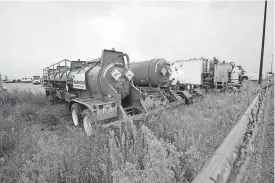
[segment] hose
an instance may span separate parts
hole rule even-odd
[[[232,72],[235,66],[235,63],[234,62],[230,62],[230,64],[232,67],[231,73]]]
[[[129,55],[125,53],[120,56],[124,57],[125,56],[127,60],[127,67],[125,61],[124,62],[124,67],[125,65],[128,69],[129,68],[130,62]]]

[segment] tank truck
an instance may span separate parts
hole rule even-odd
[[[136,87],[137,87],[143,92],[144,92],[152,98],[154,103],[152,108],[157,108],[165,105],[169,103],[173,105],[174,104],[179,104],[183,102],[190,103],[190,99],[191,95],[186,92],[182,93],[182,95],[176,94],[171,90],[171,84],[173,80],[170,80],[170,78],[172,71],[169,64],[165,59],[158,58],[146,61],[131,63],[130,66],[131,70],[134,72],[133,81]]]
[[[99,125],[103,127],[118,126],[126,122],[130,119],[129,115],[136,115],[146,113],[152,104],[152,99],[148,96],[144,95],[139,89],[135,87],[132,80],[134,73],[129,68],[130,61],[129,56],[125,53],[116,51],[114,50],[103,50],[101,58],[96,59],[89,61],[74,61],[64,60],[43,69],[43,83],[46,92],[46,96],[50,98],[59,98],[69,103],[72,116],[72,120],[75,126],[83,126],[86,133],[89,137]]]

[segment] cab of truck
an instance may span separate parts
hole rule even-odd
[[[40,76],[33,76],[33,84],[41,84],[41,81]]]

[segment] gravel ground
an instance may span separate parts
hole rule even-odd
[[[265,105],[263,120],[263,122],[259,127],[259,131],[255,144],[255,154],[249,167],[249,177],[247,182],[252,183],[273,183],[274,181],[274,88],[272,87],[271,95],[267,98]]]

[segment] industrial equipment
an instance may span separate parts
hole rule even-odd
[[[224,88],[230,81],[231,83],[231,73],[233,70],[235,66],[235,64],[234,62],[226,63],[224,60],[224,62],[216,64],[215,63],[214,76],[214,82],[215,88]]]
[[[173,71],[173,75],[171,77],[175,79],[175,81],[172,85],[177,85],[177,88],[190,91],[191,90],[197,86],[199,86],[203,88],[210,88],[213,83],[214,71],[214,62],[204,58],[193,58],[195,59],[184,60],[180,60],[172,62],[171,63],[171,67]]]
[[[157,108],[165,105],[169,103],[177,104],[182,102],[184,97],[187,103],[189,100],[188,96],[183,92],[181,96],[174,93],[170,88],[173,81],[169,79],[172,74],[172,70],[168,62],[164,59],[157,58],[151,60],[133,63],[130,64],[130,68],[134,73],[133,81],[136,87],[137,87],[152,98],[154,102],[153,104],[153,108]]]
[[[240,77],[241,79],[242,71],[241,66],[235,66],[232,71],[231,76],[231,82],[233,83],[240,84],[241,80]]]
[[[172,83],[174,87],[180,90],[185,90],[189,91],[194,94],[199,94],[200,92],[193,93],[194,89],[202,88],[206,90],[213,88],[223,88],[227,87],[230,82],[230,86],[240,84],[243,77],[242,76],[243,71],[240,65],[235,68],[235,63],[233,62],[228,63],[224,61],[220,62],[217,58],[208,59],[201,57],[202,58],[197,58],[186,60],[179,60],[171,63],[171,67],[174,72],[173,73],[172,78],[176,79]],[[240,71],[236,70],[240,67]],[[232,75],[233,70],[234,74]]]
[[[213,69],[212,63],[211,66],[207,59],[203,58],[194,58],[196,59],[183,60],[179,60],[174,62],[170,62],[173,73],[170,77],[174,79],[174,82],[172,82],[172,87],[175,92],[176,93],[183,92],[181,91],[189,92],[193,101],[198,100],[203,98],[203,93],[200,89],[200,88],[204,88],[206,89],[210,88],[210,85],[213,79],[212,79],[214,74]]]
[[[118,126],[122,123],[126,123],[129,119],[128,115],[133,115],[147,112],[146,107],[152,103],[150,98],[138,90],[133,84],[132,79],[134,75],[132,71],[129,68],[130,59],[127,54],[113,50],[103,50],[101,58],[95,59],[91,61],[74,61],[64,60],[46,68],[43,71],[43,85],[45,88],[46,96],[50,98],[58,98],[68,102],[71,110],[73,123],[77,126],[82,124],[82,120],[85,132],[89,136],[93,134],[96,128],[100,125],[103,127]]]
[[[235,66],[232,71],[231,74],[231,81],[229,82],[233,83],[237,85],[241,85],[243,80],[247,80],[248,78],[245,74],[245,70],[241,67],[243,66],[237,65],[239,66]]]

